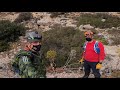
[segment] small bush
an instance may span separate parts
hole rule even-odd
[[[0,44],[1,50],[0,51],[4,51],[8,49],[9,47],[9,42],[14,42],[18,40],[19,38],[19,36],[21,36],[25,34],[26,27],[25,29],[25,27],[21,25],[17,25],[16,23],[8,21],[9,20],[4,20],[6,21],[0,21]],[[5,46],[2,46],[3,45]]]
[[[120,78],[120,71],[118,70],[113,70],[112,73],[111,77],[112,76],[114,78]]]
[[[55,58],[57,54],[56,55],[56,51],[52,50],[51,50],[47,52],[47,54],[46,58],[50,59],[54,59]]]
[[[56,58],[57,58],[55,61],[57,67],[63,67],[61,66],[65,65],[66,61],[68,57],[68,55],[65,55],[59,52],[59,55],[58,53]]]
[[[116,30],[114,29],[112,30],[108,30],[108,34],[112,37],[109,39],[113,40],[112,46],[113,45],[119,45],[120,43],[120,37],[119,33],[120,35],[120,30]]]
[[[18,23],[29,20],[33,18],[32,13],[28,12],[22,12],[22,14],[21,12],[17,18],[16,18],[14,22]]]
[[[107,28],[116,27],[120,26],[120,18],[115,16],[113,16],[106,14],[101,13],[98,13],[94,14],[82,14],[78,19],[78,26],[84,24],[82,25],[89,24],[95,27],[103,28]],[[106,19],[105,20],[103,23],[102,19]]]
[[[57,16],[62,15],[67,13],[69,12],[49,12],[51,13],[50,17],[52,18],[59,17]]]
[[[9,49],[9,44],[7,42],[1,41],[0,42],[0,52],[1,52],[5,51]]]

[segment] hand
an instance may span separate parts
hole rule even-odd
[[[84,63],[84,59],[82,57],[82,60],[81,58],[79,62],[82,64]]]
[[[101,69],[102,67],[102,63],[99,63],[96,65],[96,69]]]

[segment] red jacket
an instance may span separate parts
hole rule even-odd
[[[100,49],[100,54],[97,54],[94,50],[94,48],[95,40],[91,41],[93,42],[89,42],[87,43],[85,52],[83,53],[83,57],[86,61],[93,62],[99,62],[99,60],[104,60],[105,56],[104,47],[102,43],[100,42],[99,41],[98,45]]]

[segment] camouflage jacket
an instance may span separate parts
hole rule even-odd
[[[35,54],[33,52],[29,51],[22,50],[17,54],[16,54],[14,59],[12,63],[12,65],[14,69],[14,71],[17,71],[22,78],[46,78],[46,72],[44,64],[40,57],[40,54],[39,53]]]

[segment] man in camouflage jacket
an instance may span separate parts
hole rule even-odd
[[[27,32],[26,37],[28,42],[27,43],[24,49],[19,51],[15,56],[14,61],[12,63],[13,68],[14,72],[18,73],[19,74],[21,78],[46,78],[46,71],[43,61],[42,62],[40,53],[41,43],[42,37],[37,31],[33,31],[28,33]]]

